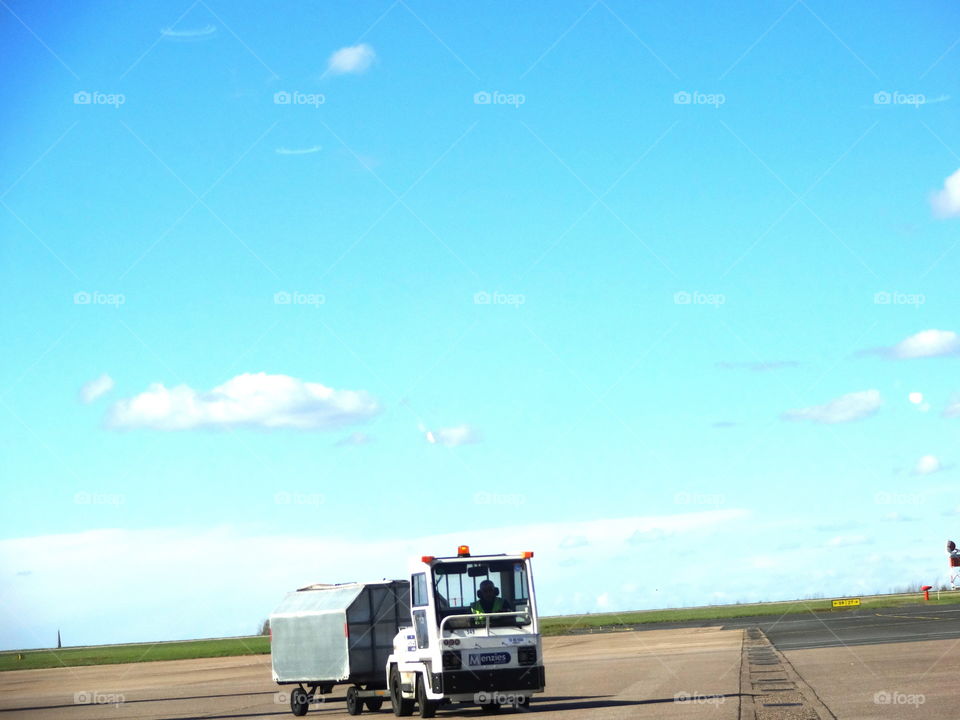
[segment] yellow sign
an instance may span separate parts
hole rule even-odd
[[[836,608],[839,607],[845,607],[860,606],[862,601],[858,598],[849,598],[847,599],[832,600],[832,606]]]

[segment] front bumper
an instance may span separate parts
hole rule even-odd
[[[539,692],[545,688],[545,674],[543,665],[525,668],[510,668],[495,670],[453,671],[438,673],[430,673],[432,691],[438,694],[449,695],[461,693],[475,693],[483,691],[504,692],[527,690]]]

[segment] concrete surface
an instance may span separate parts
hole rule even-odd
[[[903,720],[932,718],[945,719],[960,718],[960,640],[930,640],[892,645],[873,645],[788,651],[784,654],[798,674],[814,689],[819,698],[835,717],[844,720],[896,719]]]
[[[734,720],[738,717],[742,631],[706,628],[614,633],[590,636],[549,638],[544,641],[548,692],[535,697],[531,709],[542,717],[577,719],[584,716],[601,720],[620,718],[646,718]],[[67,720],[134,719],[218,720],[260,718],[292,718],[286,695],[270,679],[269,656],[142,663],[138,664],[0,672],[0,720],[63,718]],[[312,705],[307,717],[347,718],[343,701],[345,686],[339,686],[328,703]],[[439,711],[438,717],[482,717],[477,707],[457,706]],[[76,704],[74,693],[88,693],[98,704]],[[378,714],[363,712],[367,717],[393,717],[388,701]]]

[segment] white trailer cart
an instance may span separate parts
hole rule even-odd
[[[360,714],[364,704],[371,710],[379,710],[387,693],[386,679],[383,669],[392,651],[394,638],[400,627],[410,624],[409,585],[406,581],[384,581],[375,583],[353,583],[334,585],[313,585],[289,593],[270,616],[272,673],[278,684],[296,684],[290,695],[291,710],[295,716],[306,715],[310,704],[339,684],[350,684],[347,693],[347,709],[350,714]]]

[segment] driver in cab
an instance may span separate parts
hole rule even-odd
[[[485,625],[486,613],[512,612],[513,609],[509,602],[499,597],[499,590],[492,580],[487,579],[481,582],[477,591],[478,600],[472,603],[471,611],[475,616],[474,625]],[[513,622],[513,618],[505,617],[491,618],[491,624],[502,624],[504,620],[508,623]]]

